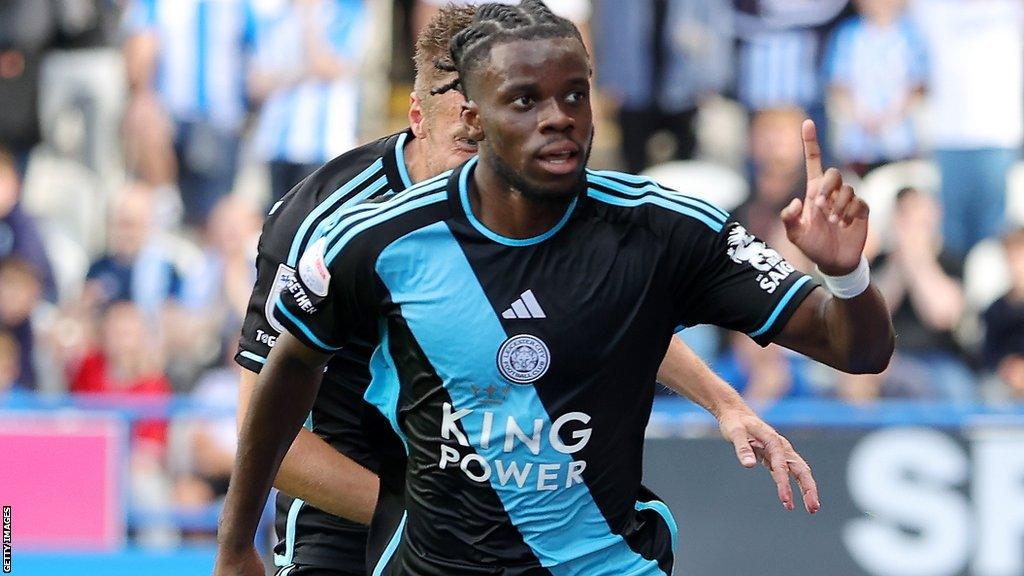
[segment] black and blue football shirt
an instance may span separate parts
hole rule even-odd
[[[530,239],[508,239],[486,228],[471,212],[468,188],[476,158],[455,170],[420,184],[383,202],[348,208],[311,240],[274,311],[283,325],[307,346],[334,353],[354,333],[370,330],[376,346],[370,364],[372,380],[364,398],[384,415],[407,449],[404,513],[379,558],[368,558],[372,574],[433,575],[439,574],[566,575],[659,575],[671,572],[676,528],[669,510],[641,487],[643,440],[653,401],[655,376],[676,327],[710,323],[746,333],[763,345],[771,341],[815,284],[713,205],[663,188],[646,179],[615,172],[587,171],[585,187],[552,230]]]
[[[406,130],[355,149],[327,163],[290,191],[271,211],[260,238],[257,261],[257,280],[249,303],[235,360],[244,367],[259,374],[283,327],[273,317],[272,310],[281,290],[291,280],[298,262],[310,238],[317,238],[333,221],[343,207],[387,196],[411,186],[403,154],[404,144],[413,136]],[[374,472],[380,472],[378,439],[368,437],[361,399],[369,382],[368,362],[373,348],[364,338],[355,335],[330,362],[307,424],[316,433],[341,452]],[[293,563],[330,569],[339,574],[364,575],[367,528],[321,511],[299,499],[280,493],[277,500],[277,529],[279,541],[275,549],[275,562],[282,567]]]

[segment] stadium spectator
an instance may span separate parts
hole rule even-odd
[[[69,144],[74,147],[62,151],[71,153],[79,162],[104,177],[115,178],[122,164],[118,126],[126,94],[124,63],[118,44],[120,40],[119,27],[123,3],[109,0],[62,0],[53,3],[54,41],[42,64],[40,82],[40,117],[44,139],[60,148]],[[66,138],[59,137],[61,120],[68,118],[68,112],[78,112],[81,124],[80,142],[65,142]]]
[[[246,306],[255,276],[255,262],[256,246],[263,218],[254,204],[243,196],[231,195],[220,200],[211,213],[204,231],[202,260],[197,269],[187,276],[183,285],[182,298],[183,305],[192,311],[207,315],[218,312],[217,323],[228,321],[231,325],[230,332],[234,333],[240,325],[238,321]]]
[[[985,326],[984,354],[985,366],[997,375],[1002,385],[995,395],[1001,399],[1012,398],[1017,400],[1024,398],[1024,229],[1017,229],[1004,236],[1003,240],[1011,282],[1010,290],[990,306],[983,314]]]
[[[201,225],[217,200],[232,189],[237,168],[240,133],[246,113],[245,66],[254,42],[257,25],[255,8],[249,0],[135,0],[130,4],[126,18],[129,36],[124,48],[131,97],[126,114],[126,130],[140,156],[140,176],[151,184],[164,187],[177,183],[183,205],[185,222],[193,227]]]
[[[19,353],[18,362],[19,384],[26,389],[35,389],[37,385],[35,358],[36,339],[39,335],[38,327],[33,319],[33,315],[42,300],[42,288],[39,271],[30,263],[17,258],[8,258],[0,263],[0,330],[6,331],[17,340]]]
[[[973,401],[976,396],[973,376],[965,362],[964,354],[954,337],[953,330],[961,320],[965,304],[962,283],[962,264],[952,253],[944,248],[940,230],[941,206],[930,194],[913,188],[905,188],[897,194],[892,227],[893,247],[879,255],[872,264],[873,275],[892,312],[894,326],[899,337],[894,357],[888,371],[872,384],[870,376],[856,378],[864,390],[876,389],[882,397],[905,397],[965,402]]]
[[[10,390],[24,388],[20,381],[21,376],[20,359],[21,351],[17,338],[9,332],[0,329],[0,397]]]
[[[202,371],[212,365],[218,364],[225,338],[236,336],[241,326],[241,321],[255,277],[255,261],[256,245],[262,220],[254,204],[241,196],[232,194],[221,199],[213,209],[206,223],[201,251],[187,274],[183,275],[180,296],[180,306],[169,307],[164,319],[168,356],[168,369],[177,390],[190,390]]]
[[[744,399],[755,405],[762,406],[784,399],[812,397],[816,395],[816,389],[808,374],[806,359],[787,350],[773,345],[766,348],[751,346],[741,338],[730,335],[730,348],[715,364],[715,369],[719,376],[734,386]]]
[[[163,371],[163,349],[159,330],[154,330],[140,308],[130,301],[121,300],[109,304],[101,316],[97,338],[89,343],[81,356],[66,359],[65,370],[70,392],[83,400],[94,400],[107,407],[165,412],[172,388]],[[130,484],[129,494],[134,511],[155,515],[132,530],[139,543],[168,545],[176,536],[177,531],[166,519],[167,510],[172,504],[171,484],[166,467],[168,418],[161,415],[136,419],[131,426],[128,465]]]
[[[694,119],[703,100],[725,89],[730,79],[731,47],[731,9],[726,3],[689,0],[646,0],[639,2],[602,1],[598,3],[598,20],[595,28],[597,76],[603,91],[618,108],[617,118],[621,133],[620,152],[628,172],[638,172],[649,166],[648,141],[658,131],[668,131],[675,139],[675,159],[689,159],[695,155],[697,144]]]
[[[797,107],[805,110],[816,123],[825,164],[831,162],[824,105],[824,91],[819,74],[823,37],[847,4],[847,0],[820,0],[812,3],[802,0],[734,0],[734,19],[738,53],[736,91],[739,101],[751,112],[767,109]]]
[[[360,93],[357,72],[366,52],[369,14],[364,0],[293,0],[261,28],[248,76],[249,95],[262,104],[254,137],[256,154],[270,166],[272,201],[276,202],[295,185],[322,164],[356,146]]]
[[[30,150],[41,140],[39,121],[39,77],[42,58],[52,39],[54,32],[53,8],[51,2],[40,2],[36,0],[8,0],[0,3],[0,101],[3,105],[0,109],[0,145],[10,150],[15,157],[17,170],[21,176],[25,175]]]
[[[128,406],[145,406],[168,399],[171,391],[170,383],[164,374],[162,342],[159,335],[149,326],[141,309],[130,301],[123,300],[112,303],[103,314],[98,341],[82,358],[73,360],[67,368],[71,392],[77,394],[107,396]],[[132,428],[133,449],[161,455],[166,444],[167,422],[165,417],[141,420]]]
[[[20,203],[20,194],[21,184],[12,155],[0,148],[0,261],[13,257],[26,261],[35,267],[43,284],[45,298],[50,301],[55,301],[57,297],[56,283],[43,241],[34,218],[25,212]]]
[[[805,183],[803,144],[800,135],[804,112],[797,108],[780,108],[757,111],[752,117],[750,132],[750,188],[752,192],[748,200],[735,211],[737,219],[746,223],[749,232],[763,239],[798,269],[811,269],[811,263],[788,239],[778,214],[792,199],[803,195]],[[807,359],[772,344],[763,348],[742,335],[729,334],[730,346],[716,366],[726,380],[734,384],[749,401],[768,402],[788,397],[813,395],[813,390],[806,374]]]
[[[582,36],[589,47],[589,28],[588,23],[592,14],[591,0],[559,0],[552,3],[552,10],[557,14],[574,22],[581,31]],[[415,5],[413,11],[413,37],[417,36],[423,28],[437,13],[440,8],[446,4],[465,5],[481,4],[486,0],[415,0]],[[516,4],[519,0],[498,0],[498,3]]]
[[[187,440],[190,454],[189,473],[176,481],[176,498],[179,504],[193,506],[209,504],[221,498],[226,494],[237,445],[237,428],[234,413],[237,404],[239,375],[232,362],[233,346],[225,344],[223,348],[227,353],[222,363],[204,373],[189,396],[196,408],[210,413],[197,420],[190,428]]]
[[[747,200],[736,211],[753,233],[765,237],[771,236],[770,232],[778,226],[778,214],[790,201],[803,193],[804,182],[803,163],[803,147],[800,136],[800,126],[805,114],[803,110],[793,107],[761,110],[753,114],[750,122],[748,175],[751,193]]]
[[[1024,21],[1024,4],[1016,0],[915,0],[911,5],[915,20],[927,41],[930,67],[928,79],[931,139],[941,174],[941,198],[944,208],[943,233],[948,250],[962,259],[978,241],[1001,234],[1004,225],[1006,201],[1006,177],[1024,142]]]
[[[106,253],[92,263],[87,272],[82,300],[88,309],[97,310],[114,301],[129,300],[134,302],[148,315],[155,315],[170,301],[176,300],[180,296],[182,280],[169,256],[157,241],[154,220],[153,190],[138,182],[128,184],[119,196],[112,202],[108,232],[108,247]]]
[[[833,34],[826,59],[825,70],[833,122],[836,128],[833,151],[840,162],[861,175],[871,169],[887,162],[912,158],[918,150],[911,114],[924,93],[927,70],[926,51],[924,41],[904,11],[904,0],[857,0],[858,14],[843,21]]]

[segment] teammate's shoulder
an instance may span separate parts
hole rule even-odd
[[[352,149],[330,160],[321,167],[310,176],[316,182],[338,182],[352,179],[369,170],[377,170],[383,172],[383,158],[393,147],[396,140],[402,135],[401,131]]]
[[[447,193],[447,184],[453,171],[448,171],[434,177],[415,184],[401,191],[377,197],[367,201],[357,207],[349,207],[342,217],[343,219],[348,213],[371,212],[385,212],[402,206],[411,207],[435,203],[443,200]]]
[[[361,201],[386,193],[393,187],[387,175],[385,156],[394,151],[395,142],[404,134],[400,132],[353,149],[332,159],[320,167],[289,191],[275,207],[275,211],[304,213],[330,198],[333,204],[348,204],[354,201]]]
[[[346,245],[376,246],[378,250],[389,242],[406,233],[444,219],[448,216],[447,185],[451,172],[449,171],[392,195],[344,208],[325,231],[329,263]]]
[[[729,214],[724,210],[705,200],[666,187],[648,177],[608,170],[587,170],[587,197],[600,205],[612,207],[632,218],[671,224],[677,223],[705,226],[716,232],[720,232],[729,218]]]

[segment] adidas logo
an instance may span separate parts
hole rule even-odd
[[[546,318],[546,315],[531,290],[527,290],[502,313],[502,317],[506,319],[535,319]]]

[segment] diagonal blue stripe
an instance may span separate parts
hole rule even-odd
[[[632,187],[601,176],[591,175],[589,181],[612,189],[622,194],[634,197],[641,197],[648,194],[654,194],[660,197],[683,204],[706,213],[712,219],[723,223],[728,219],[728,214],[703,201],[678,192],[667,190],[653,183],[649,183],[641,188]]]
[[[750,337],[755,338],[767,332],[774,324],[778,317],[802,286],[811,280],[810,276],[806,275],[793,284],[782,299],[779,302],[772,313],[763,325],[757,330],[749,334]]]
[[[398,195],[392,196],[381,202],[360,204],[347,206],[336,218],[332,218],[332,226],[324,228],[322,232],[327,239],[328,251],[336,246],[335,242],[339,237],[344,236],[354,227],[358,224],[374,217],[381,216],[388,211],[422,198],[427,195],[443,188],[447,174],[426,181],[410,189],[403,191]]]
[[[723,223],[716,220],[712,220],[706,213],[686,207],[660,196],[647,196],[639,198],[628,199],[598,191],[594,189],[588,189],[588,196],[593,199],[614,205],[626,207],[635,207],[644,204],[653,204],[691,217],[702,222],[717,233],[723,229]]]
[[[473,386],[506,385],[495,363],[498,349],[508,337],[460,246],[443,221],[408,234],[389,245],[377,259],[376,270],[402,314],[416,340],[431,363],[453,402],[452,412],[465,409],[474,411],[458,421],[472,445],[460,445],[455,437],[445,443],[463,456],[477,455],[489,463],[490,476],[481,480],[495,491],[509,517],[542,565],[556,576],[664,576],[657,563],[634,552],[620,535],[613,534],[586,484],[572,476],[569,470],[581,471],[570,450],[558,451],[549,441],[552,422],[533,385],[510,385],[506,399],[500,404],[490,404],[473,393]],[[528,435],[533,435],[535,421],[543,425],[539,447],[532,448],[518,441],[506,446],[505,425],[510,417]],[[521,487],[507,467],[502,475],[499,460],[504,467],[515,463],[520,471],[527,470]],[[493,415],[491,431],[484,437],[484,411]],[[460,475],[467,482],[474,481],[457,468],[433,472]]]
[[[330,265],[338,254],[350,240],[360,233],[374,226],[416,209],[435,203],[447,200],[447,193],[444,189],[444,183],[437,183],[436,187],[443,188],[439,192],[425,195],[412,199],[408,197],[396,198],[396,202],[392,202],[376,205],[378,209],[370,212],[363,220],[349,228],[335,240],[335,233],[330,234],[328,242],[334,242],[325,256],[326,263]],[[336,230],[340,231],[342,227],[337,225]]]
[[[388,180],[386,175],[382,175],[377,180],[368,186],[361,192],[347,199],[332,212],[320,221],[310,236],[310,240],[314,241],[319,238],[336,223],[337,219],[341,217],[341,212],[347,208],[357,205],[367,199],[377,195],[388,186]]]
[[[303,238],[311,225],[337,202],[342,199],[354,189],[363,183],[383,167],[383,161],[379,159],[332,194],[307,216],[298,229],[289,252],[288,264],[293,267],[297,261]]]
[[[709,211],[713,216],[720,216],[723,221],[729,219],[729,213],[711,203],[699,198],[687,195],[681,192],[669,189],[647,178],[624,173],[605,171],[588,171],[591,178],[599,178],[604,185],[616,184],[615,188],[629,194],[645,191],[657,191],[670,194],[672,198],[677,198],[693,205],[701,207]],[[616,182],[616,180],[628,182],[645,186],[641,189],[630,186],[623,186],[621,182]]]

